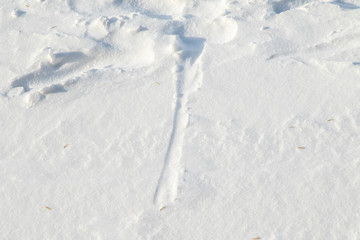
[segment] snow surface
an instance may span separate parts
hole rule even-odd
[[[25,239],[250,239],[278,240],[317,239],[360,239],[360,0],[354,0],[76,0],[1,0],[0,9],[0,134],[0,240]]]

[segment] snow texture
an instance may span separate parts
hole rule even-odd
[[[0,127],[0,240],[25,239],[37,240],[84,239],[207,239],[317,240],[360,239],[360,0],[102,0],[90,2],[86,0],[32,1],[2,1],[0,8]]]

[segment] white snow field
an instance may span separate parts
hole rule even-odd
[[[130,240],[134,239],[203,240],[360,240],[360,0],[38,0],[0,0],[0,240]]]

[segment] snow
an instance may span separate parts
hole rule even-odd
[[[273,239],[360,239],[360,209],[360,108],[360,1],[356,0],[132,0],[105,0],[90,2],[85,0],[33,1],[2,1],[0,8],[0,127],[0,239],[6,239]]]

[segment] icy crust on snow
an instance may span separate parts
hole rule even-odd
[[[85,0],[31,1],[18,0],[4,3],[0,8],[0,73],[0,124],[1,128],[0,147],[0,239],[292,239],[359,239],[360,165],[360,99],[360,0],[106,0],[90,2]]]

